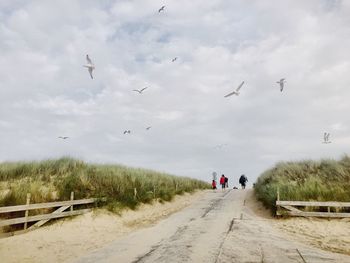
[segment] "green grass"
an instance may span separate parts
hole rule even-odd
[[[137,169],[119,165],[103,165],[89,164],[79,160],[68,158],[62,158],[55,160],[49,160],[34,162],[0,163],[0,206],[4,206],[25,204],[26,200],[26,193],[31,193],[33,202],[44,202],[58,200],[70,200],[70,192],[74,191],[75,199],[94,197],[106,197],[108,201],[104,204],[112,211],[116,211],[124,207],[128,207],[134,209],[139,203],[148,203],[155,199],[163,201],[169,201],[177,194],[182,194],[186,192],[191,192],[197,189],[202,189],[211,188],[208,183],[194,179],[185,177],[179,177],[144,169]],[[137,194],[136,199],[134,196],[134,188],[137,188]]]
[[[254,187],[257,198],[264,203],[265,206],[269,208],[274,212],[276,208],[275,203],[277,196],[277,188],[279,188],[280,194],[280,200],[299,201],[350,201],[350,157],[345,156],[339,161],[327,159],[318,161],[307,160],[296,162],[281,162],[277,164],[272,168],[264,172],[258,179]]]

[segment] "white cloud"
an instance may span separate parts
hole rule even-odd
[[[32,159],[54,157],[65,154],[90,161],[119,163],[156,169],[209,180],[213,170],[229,175],[232,180],[242,172],[253,178],[277,161],[302,158],[339,157],[349,150],[349,84],[350,6],[347,1],[324,0],[300,1],[190,1],[181,0],[166,2],[166,11],[160,14],[156,11],[163,4],[155,1],[66,1],[46,2],[38,1],[1,1],[0,6],[0,48],[4,51],[0,61],[0,134],[1,160]],[[87,53],[97,66],[92,81],[86,69],[82,67]],[[245,84],[239,97],[222,98],[244,80]],[[325,146],[321,142],[325,130],[332,132],[332,144]],[[284,76],[287,80],[285,91],[281,93],[276,81]],[[131,90],[149,87],[141,96]],[[71,136],[70,140],[63,142],[56,139],[61,135]],[[124,129],[132,129],[132,136],[123,136]],[[227,147],[215,150],[214,145],[228,143]],[[179,57],[175,63],[170,62],[173,57]],[[145,131],[146,126],[152,126],[151,130]]]

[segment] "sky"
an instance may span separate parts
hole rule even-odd
[[[251,183],[264,171],[281,161],[328,158],[338,159],[350,152],[350,73],[350,1],[332,0],[209,0],[162,0],[120,0],[112,1],[76,0],[47,1],[2,0],[0,7],[0,161],[38,160],[68,156],[94,163],[114,163],[151,169],[211,181],[212,172],[226,175],[233,184],[238,184],[238,177],[244,172]],[[93,80],[84,66],[88,53],[95,66]],[[239,96],[223,97],[235,89],[244,80]],[[331,144],[323,144],[323,132],[329,132]],[[280,92],[277,80],[286,78],[284,90]],[[141,95],[132,90],[148,87]],[[58,136],[70,136],[66,141]],[[123,134],[124,130],[130,130],[131,134]],[[164,5],[164,11],[157,12]]]

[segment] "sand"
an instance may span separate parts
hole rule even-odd
[[[72,261],[71,263],[93,263],[126,262],[161,263],[167,262],[180,263],[184,262],[219,263],[236,262],[247,263],[258,262],[281,263],[288,263],[303,262],[302,258],[307,262],[327,262],[350,263],[350,256],[334,253],[310,246],[290,239],[289,235],[282,232],[272,224],[275,220],[263,219],[255,214],[248,206],[247,201],[249,190],[214,191],[208,192],[199,200],[194,202],[188,207],[174,214],[151,227],[137,230],[129,235],[116,240],[104,247]]]
[[[350,219],[334,219],[304,218],[291,218],[285,219],[277,220],[276,225],[278,228],[287,233],[294,239],[301,242],[326,250],[345,254],[350,255]]]
[[[74,260],[116,241],[120,240],[139,229],[154,225],[162,219],[166,218],[199,200],[204,202],[203,197],[209,192],[205,191],[191,195],[177,196],[174,201],[161,204],[157,202],[152,205],[143,205],[136,211],[124,211],[120,217],[105,210],[100,209],[91,213],[60,221],[31,232],[21,235],[0,239],[0,254],[1,262],[65,262]],[[275,231],[282,233],[285,238],[326,250],[350,255],[350,219],[328,219],[303,218],[275,219],[255,198],[252,191],[248,192],[244,204],[248,209],[248,219],[241,222],[242,227],[246,224],[252,229],[252,225],[265,222],[272,226],[271,233]],[[238,237],[233,235],[232,245],[237,242]],[[249,212],[255,215],[249,219]],[[265,226],[257,226],[263,231]]]
[[[294,217],[277,219],[272,216],[270,211],[263,207],[261,203],[257,201],[252,191],[247,199],[247,204],[255,214],[269,221],[278,229],[288,235],[291,239],[329,251],[350,255],[350,218],[338,219],[326,219],[314,218]]]
[[[171,202],[162,203],[156,202],[151,205],[142,205],[135,211],[129,210],[123,211],[120,216],[100,209],[87,214],[59,221],[55,223],[25,234],[0,239],[0,254],[1,262],[62,262],[69,261],[101,247],[139,228],[149,226],[170,215],[182,209],[203,196],[204,192],[195,192],[197,193],[178,196]]]

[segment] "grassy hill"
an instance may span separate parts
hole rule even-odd
[[[255,192],[259,200],[260,200],[273,211],[275,210],[275,203],[277,195],[277,188],[279,188],[280,194],[280,200],[303,201],[350,201],[350,156],[345,156],[340,160],[326,160],[316,161],[308,160],[296,162],[281,162],[277,164],[272,168],[264,172],[258,179],[255,185]]]
[[[175,195],[200,189],[210,188],[210,184],[194,179],[174,176],[149,170],[131,168],[118,165],[103,165],[89,164],[79,160],[68,158],[63,158],[55,160],[48,160],[36,162],[28,162],[0,163],[0,206],[25,204],[26,200],[26,194],[31,193],[31,203],[55,201],[56,200],[69,200],[71,191],[74,191],[75,199],[94,197],[107,197],[107,205],[110,210],[117,210],[122,207],[127,207],[134,208],[140,203],[146,203],[150,202],[154,199],[158,199],[166,201],[171,200]],[[137,188],[137,198],[134,197],[134,188]]]

